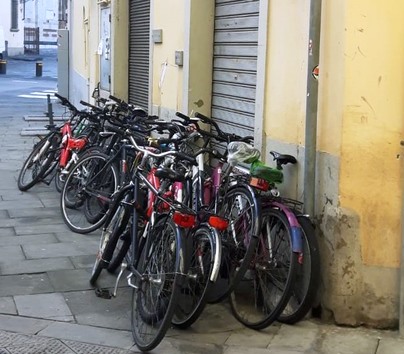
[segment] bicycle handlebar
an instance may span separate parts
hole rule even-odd
[[[102,108],[95,106],[89,103],[82,100],[81,99],[80,104],[81,104],[90,108],[94,110],[95,111],[102,112],[103,110]]]
[[[175,156],[181,159],[189,161],[191,163],[196,166],[198,164],[197,163],[194,157],[190,156],[178,151],[169,151],[158,153],[152,152],[146,149],[142,148],[137,144],[136,139],[132,137],[134,136],[129,136],[129,138],[131,142],[135,148],[137,150],[144,153],[157,158],[161,158],[170,155]]]
[[[79,110],[66,98],[62,96],[57,93],[54,93],[54,96],[58,98],[61,102],[61,104],[65,106],[69,109],[75,113],[77,113]]]

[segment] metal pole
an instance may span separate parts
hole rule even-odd
[[[49,127],[54,127],[54,119],[52,105],[49,93],[47,96],[47,114],[46,114],[49,119]]]
[[[304,182],[304,201],[305,213],[314,216],[315,208],[316,159],[317,125],[318,97],[318,82],[316,76],[319,63],[321,20],[321,0],[311,0],[310,5],[310,17],[309,32],[308,55],[307,84],[306,109],[305,142]]]
[[[402,203],[401,226],[401,250],[400,271],[400,280],[399,303],[399,333],[400,337],[404,337],[404,182],[402,182],[403,191],[402,192]],[[399,142],[403,148],[404,146],[404,141]],[[403,172],[403,166],[402,169]]]

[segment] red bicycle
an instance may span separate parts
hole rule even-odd
[[[102,127],[102,120],[99,119],[99,115],[103,110],[92,105],[92,111],[80,111],[67,99],[57,94],[54,95],[61,100],[61,104],[69,109],[71,116],[62,126],[57,126],[51,123],[45,127],[49,130],[49,133],[33,146],[34,147],[20,171],[18,178],[18,188],[22,191],[26,191],[39,182],[43,182],[49,185],[54,178],[56,188],[59,192],[62,190],[64,179],[72,165],[77,162],[80,153],[97,143],[99,136],[98,132]],[[49,176],[52,176],[47,180],[45,179]]]

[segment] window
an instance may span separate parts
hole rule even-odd
[[[11,0],[11,31],[18,31],[18,0]]]

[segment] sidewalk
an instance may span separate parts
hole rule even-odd
[[[16,182],[19,170],[25,158],[32,148],[33,137],[21,136],[20,131],[29,124],[20,117],[1,119],[0,138],[0,307],[0,353],[56,353],[93,353],[124,354],[138,352],[134,345],[130,329],[130,290],[123,281],[116,299],[107,300],[96,297],[88,281],[98,244],[99,232],[88,235],[73,234],[64,224],[59,209],[59,195],[53,186],[39,185],[24,193],[18,190]],[[232,317],[227,305],[208,305],[202,317],[190,330],[182,331],[171,329],[165,339],[153,352],[167,354],[176,353],[271,354],[313,353],[334,354],[338,353],[349,354],[404,354],[404,340],[399,339],[397,332],[344,328],[322,323],[317,320],[307,320],[293,326],[276,324],[259,333],[245,328]],[[101,276],[102,286],[111,287],[114,282],[114,277],[104,272]]]

